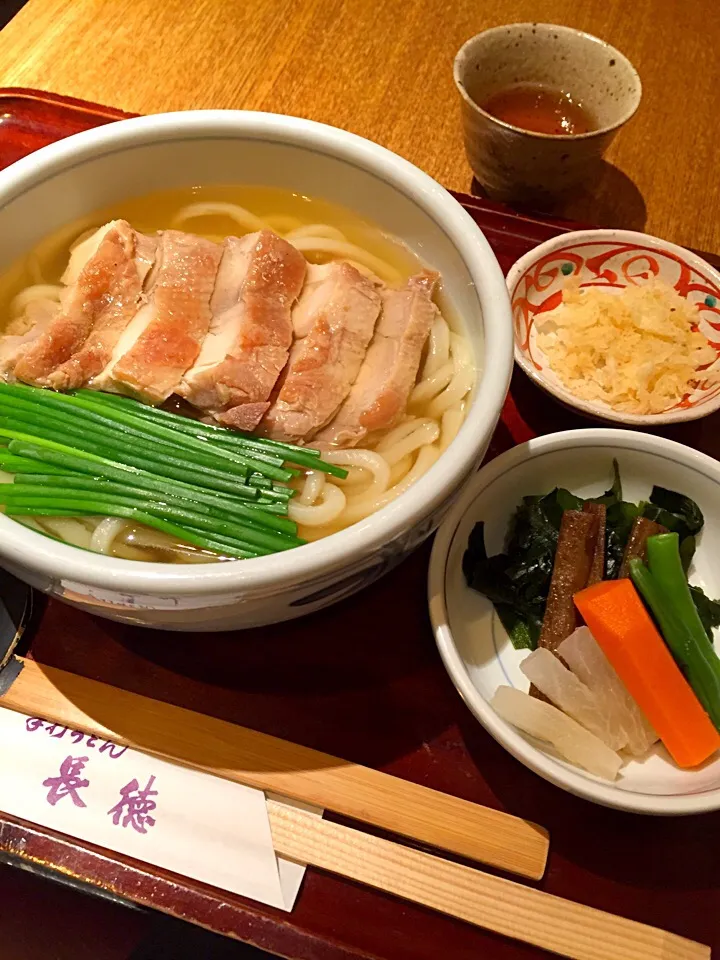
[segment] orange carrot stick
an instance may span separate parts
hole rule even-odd
[[[673,758],[680,767],[691,767],[701,763],[720,747],[720,736],[674,660],[630,580],[622,579],[599,583],[575,594],[575,603],[591,632],[630,693],[655,729]]]

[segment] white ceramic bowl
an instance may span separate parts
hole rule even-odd
[[[627,763],[615,783],[604,781],[566,762],[538,741],[523,734],[497,716],[488,703],[499,686],[505,683],[526,691],[529,683],[518,667],[527,652],[514,650],[489,600],[467,586],[460,567],[470,532],[477,521],[484,520],[486,545],[490,556],[501,551],[510,517],[523,496],[547,492],[560,485],[582,496],[597,496],[611,485],[613,457],[618,458],[625,499],[637,501],[648,496],[654,483],[688,494],[698,502],[706,519],[689,579],[714,597],[720,596],[720,567],[716,545],[720,527],[720,463],[676,442],[642,433],[603,428],[569,431],[538,438],[516,447],[492,461],[477,474],[454,505],[435,537],[429,576],[430,611],[438,648],[450,677],[473,714],[499,743],[521,762],[547,780],[576,795],[607,806],[649,814],[686,814],[720,809],[720,757],[695,770],[679,770],[660,745],[645,759]]]
[[[556,306],[561,289],[568,279],[578,279],[582,287],[596,287],[618,295],[626,286],[641,284],[655,277],[675,288],[689,303],[697,306],[699,329],[711,343],[720,359],[717,326],[720,321],[720,273],[697,255],[667,241],[637,232],[609,229],[599,229],[561,234],[531,250],[514,264],[508,274],[507,281],[513,311],[515,360],[530,378],[565,404],[595,418],[638,426],[649,426],[686,421],[703,417],[720,408],[720,386],[701,382],[679,406],[658,414],[636,415],[614,411],[607,403],[583,401],[571,393],[552,370],[546,357],[537,344],[535,321],[543,312]]]
[[[427,262],[442,272],[446,293],[465,323],[481,372],[467,418],[458,435],[437,464],[409,490],[379,513],[330,538],[275,556],[209,566],[179,566],[133,562],[91,554],[53,541],[0,515],[0,563],[15,574],[41,590],[108,617],[142,625],[185,630],[233,629],[281,621],[321,608],[375,580],[423,540],[438,525],[453,496],[480,463],[500,413],[512,368],[512,332],[508,297],[500,267],[481,231],[445,189],[411,164],[374,143],[335,128],[296,118],[240,111],[197,111],[131,119],[84,132],[38,151],[0,173],[0,269],[52,231],[107,204],[155,190],[199,183],[249,183],[287,188],[348,206],[403,240]]]

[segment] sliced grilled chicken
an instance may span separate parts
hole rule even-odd
[[[106,309],[101,312],[81,348],[47,377],[47,384],[57,390],[72,390],[87,384],[105,368],[112,359],[113,352],[123,333],[141,306],[143,286],[154,262],[158,239],[135,233],[134,269],[128,266],[127,276]]]
[[[116,343],[110,362],[90,384],[97,389],[129,394],[149,404],[159,404],[175,392],[184,374],[196,361],[212,320],[210,305],[222,252],[221,246],[203,238],[168,229],[160,235],[154,269],[148,285],[147,301],[137,312]]]
[[[382,312],[360,371],[346,399],[331,422],[316,435],[312,443],[320,448],[357,446],[369,433],[394,426],[403,416],[416,379],[423,348],[438,310],[431,299],[439,276],[432,271],[424,271],[409,280],[403,289],[382,291]]]
[[[212,323],[197,360],[184,376],[176,391],[195,406],[213,415],[224,424],[246,430],[254,429],[268,408],[270,395],[287,361],[292,339],[291,309],[300,294],[305,277],[306,265],[304,257],[289,243],[270,231],[265,230],[240,238],[229,238],[225,241],[222,260],[212,301]]]
[[[282,380],[282,385],[262,424],[263,431],[272,438],[290,442],[308,441],[318,430],[330,421],[347,395],[360,370],[380,312],[381,299],[372,282],[350,264],[337,262],[322,266],[309,266],[306,286],[293,312],[293,325],[296,338]]]
[[[0,339],[0,377],[13,379],[12,372],[21,357],[41,335],[45,333],[57,315],[60,308],[56,300],[45,299],[39,299],[30,303],[21,316],[12,321]]]
[[[22,354],[13,371],[18,379],[33,384],[63,389],[83,384],[83,367],[65,366],[84,347],[95,330],[99,331],[98,346],[124,329],[137,311],[145,277],[149,268],[152,241],[141,237],[124,221],[115,221],[102,228],[85,243],[82,256],[76,251],[72,270],[65,272],[70,282],[62,295],[61,308],[44,333]],[[91,369],[94,364],[87,359],[83,362]]]
[[[101,242],[110,230],[118,228],[122,229],[128,226],[126,221],[118,220],[113,220],[101,226],[74,246],[70,253],[68,264],[61,278],[61,283],[67,286],[71,286],[76,283],[82,270],[97,252]]]

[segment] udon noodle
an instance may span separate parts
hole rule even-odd
[[[58,309],[62,286],[54,281],[62,271],[73,248],[111,216],[124,216],[139,230],[147,232],[168,227],[188,231],[219,242],[225,237],[269,228],[293,244],[312,263],[321,264],[336,260],[348,261],[365,275],[376,277],[389,286],[398,286],[418,269],[419,263],[407,248],[349,214],[320,201],[283,203],[292,195],[284,194],[272,205],[281,208],[260,216],[231,199],[186,202],[191,191],[169,191],[148,223],[147,214],[154,204],[132,201],[75,224],[58,233],[31,252],[11,284],[0,288],[10,319],[4,333],[22,336],[39,316],[50,316]],[[361,521],[399,496],[434,464],[459,431],[476,374],[473,353],[440,296],[441,313],[435,318],[405,416],[393,429],[368,436],[362,448],[332,450],[324,454],[326,459],[347,469],[347,477],[341,480],[310,469],[293,481],[297,492],[289,504],[289,517],[298,524],[298,536],[313,541]],[[175,542],[165,535],[117,518],[42,518],[27,518],[27,524],[82,548],[129,558],[185,562],[209,561],[217,558],[203,550]],[[283,211],[285,205],[295,213],[310,214],[311,220]],[[319,208],[326,223],[313,216]],[[270,191],[260,195],[266,206]]]

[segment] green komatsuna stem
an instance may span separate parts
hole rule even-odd
[[[659,586],[673,606],[676,613],[685,623],[699,642],[701,637],[708,650],[713,650],[698,613],[690,591],[686,573],[682,564],[679,548],[679,536],[676,532],[651,536],[647,542],[647,566]],[[720,658],[717,664],[720,668]]]
[[[658,581],[653,573],[638,558],[630,562],[631,579],[653,614],[665,641],[688,681],[716,728],[720,731],[720,666],[703,629],[701,642],[675,608],[673,598]]]

